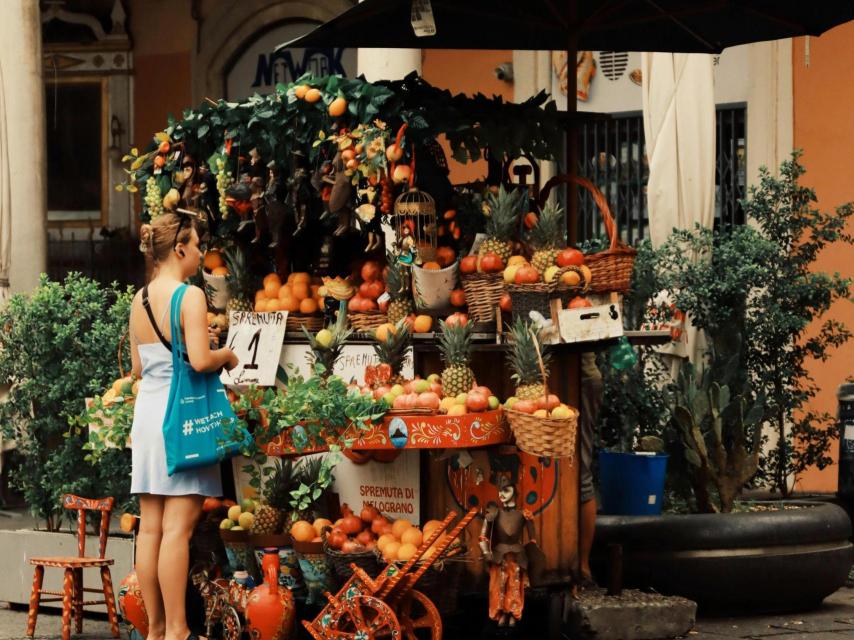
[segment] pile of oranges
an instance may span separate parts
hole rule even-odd
[[[211,250],[205,253],[203,265],[205,271],[214,276],[226,276],[230,274],[225,264],[222,254],[216,250]]]
[[[263,281],[263,288],[255,293],[255,312],[287,311],[291,313],[300,313],[306,315],[316,314],[322,309],[323,301],[319,293],[321,284],[312,282],[310,275],[304,272],[291,273],[284,284],[276,273],[267,274]]]

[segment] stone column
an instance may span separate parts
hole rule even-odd
[[[3,70],[3,91],[6,110],[10,169],[12,242],[10,274],[10,285],[12,293],[31,290],[38,282],[39,276],[47,267],[46,200],[46,157],[44,87],[42,75],[42,53],[39,4],[30,0],[4,0],[2,4],[2,19],[0,23],[0,58]]]

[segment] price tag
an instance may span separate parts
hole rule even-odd
[[[435,35],[436,31],[435,20],[430,0],[411,0],[411,23],[416,37],[422,37]]]
[[[276,373],[282,348],[288,312],[280,311],[263,313],[245,312],[232,312],[230,316],[228,345],[237,355],[239,362],[237,366],[229,372],[223,371],[221,378],[223,384],[243,386],[255,385],[260,386],[274,386],[276,378]]]

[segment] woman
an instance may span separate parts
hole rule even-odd
[[[182,337],[172,337],[169,319],[173,295],[186,279],[197,272],[204,253],[194,221],[190,216],[165,213],[149,225],[142,225],[140,249],[154,260],[155,277],[133,300],[130,317],[131,352],[134,376],[142,378],[136,403],[132,431],[132,473],[131,492],[139,495],[141,518],[136,554],[136,569],[149,621],[148,640],[187,640],[192,637],[187,624],[185,606],[190,537],[201,512],[204,496],[219,496],[222,492],[219,465],[167,475],[162,429],[173,370],[171,342],[184,338],[191,367],[198,372],[212,372],[236,366],[237,358],[230,348],[211,350],[209,341],[206,298],[202,289],[190,286],[183,299],[180,310]]]

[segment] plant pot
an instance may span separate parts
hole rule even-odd
[[[668,455],[664,454],[647,455],[634,453],[599,451],[599,464],[601,513],[611,515],[659,515],[661,511]]]
[[[646,516],[602,516],[597,521],[593,559],[595,573],[607,576],[608,545],[622,545],[624,586],[654,589],[666,595],[680,595],[698,602],[701,611],[740,613],[788,612],[806,610],[818,606],[824,598],[844,585],[854,557],[854,549],[849,539],[852,533],[851,522],[844,510],[836,504],[799,502],[805,508],[743,513]]]
[[[417,266],[413,267],[415,305],[418,310],[431,311],[440,311],[450,308],[450,296],[456,285],[458,276],[458,261],[442,269],[434,270],[424,269]]]
[[[206,287],[210,293],[209,299],[211,307],[220,310],[224,310],[230,297],[226,276],[216,276],[203,271],[203,276]]]

